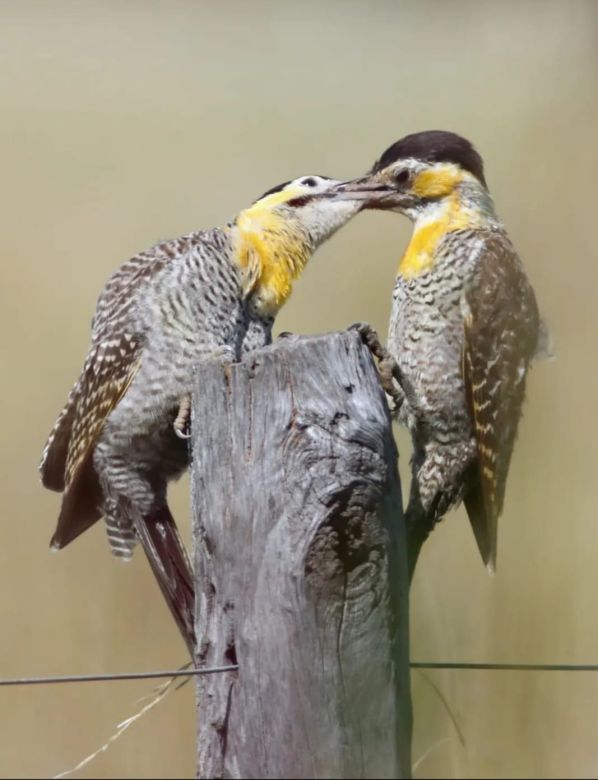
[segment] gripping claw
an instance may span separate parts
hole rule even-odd
[[[174,431],[177,437],[184,440],[188,440],[191,436],[190,429],[191,395],[187,394],[181,399],[178,412],[173,424]]]
[[[372,326],[364,322],[358,322],[349,326],[349,330],[356,330],[360,335],[363,342],[378,361],[378,371],[382,387],[389,398],[392,402],[391,413],[396,414],[401,407],[405,397],[401,385],[401,373],[397,363],[385,347],[383,347],[376,331]]]

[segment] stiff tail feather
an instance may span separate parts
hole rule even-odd
[[[133,512],[136,530],[151,567],[165,599],[193,658],[196,650],[195,626],[195,595],[193,571],[184,545],[172,516],[167,506],[162,505],[143,518]]]
[[[464,503],[477,544],[483,561],[489,573],[494,574],[496,570],[497,544],[497,515],[488,509],[485,503],[481,482],[477,476],[469,482],[470,487],[464,498]]]
[[[409,584],[411,584],[421,549],[436,524],[436,505],[427,512],[424,508],[420,496],[417,480],[414,469],[412,478],[410,499],[405,514],[405,519],[407,542],[407,552]]]

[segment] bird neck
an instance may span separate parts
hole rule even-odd
[[[398,270],[399,275],[407,279],[416,277],[431,270],[437,262],[437,247],[446,235],[459,230],[480,228],[496,220],[492,200],[487,190],[477,183],[466,181],[456,187],[446,196],[432,203],[428,203],[409,214],[414,223],[414,230],[408,247],[400,262]]]
[[[234,257],[242,272],[244,297],[251,296],[253,304],[260,314],[273,317],[290,296],[294,283],[301,274],[313,251],[312,240],[299,221],[288,216],[283,216],[263,206],[258,202],[238,215],[235,224]]]

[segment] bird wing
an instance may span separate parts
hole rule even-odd
[[[125,263],[109,278],[98,300],[92,328],[92,342],[82,373],[70,394],[45,447],[40,468],[43,485],[65,493],[52,547],[62,548],[101,517],[99,508],[101,493],[91,460],[94,444],[108,416],[126,392],[139,367],[144,335],[133,331],[131,314],[143,286],[184,249],[185,239],[176,239],[171,242],[166,242],[136,256]]]
[[[202,240],[202,233],[193,233],[188,235],[162,242],[124,262],[108,279],[99,297],[93,322],[91,347],[81,376],[71,391],[46,443],[39,468],[44,486],[59,491],[65,490],[65,473],[73,468],[67,468],[67,460],[74,464],[74,451],[79,445],[70,443],[74,426],[81,417],[80,405],[87,405],[86,399],[90,391],[97,391],[101,387],[100,378],[114,384],[113,388],[118,396],[118,387],[126,374],[132,357],[130,350],[134,351],[142,335],[131,332],[131,314],[139,299],[139,293],[168,263]],[[111,394],[106,387],[106,398]]]
[[[123,396],[137,372],[140,363],[138,339],[125,332],[108,341],[100,342],[89,356],[80,380],[79,397],[73,420],[65,467],[65,490],[68,490],[80,466],[102,429],[106,419]]]
[[[108,341],[100,342],[91,350],[80,378],[67,449],[64,470],[64,495],[56,530],[51,542],[52,547],[61,548],[76,538],[100,517],[101,492],[92,462],[93,447],[110,413],[122,398],[137,372],[140,362],[138,341],[125,332]]]
[[[66,404],[60,413],[45,445],[39,467],[42,483],[46,488],[60,492],[65,489],[65,467],[73,422],[79,390],[79,380],[69,394]]]
[[[71,439],[76,419],[80,417],[79,406],[83,403],[89,386],[94,387],[93,376],[97,367],[102,377],[111,373],[118,374],[119,362],[115,362],[113,372],[107,372],[106,365],[112,354],[110,344],[114,338],[114,332],[126,322],[135,298],[135,290],[146,280],[163,267],[165,259],[156,253],[157,247],[138,255],[123,264],[108,280],[98,300],[92,328],[92,343],[82,374],[74,385],[45,445],[39,468],[43,486],[62,492],[65,488],[65,479],[69,454],[72,450]],[[115,356],[120,357],[119,351]]]
[[[534,293],[524,273],[519,259],[507,236],[499,232],[486,235],[476,272],[464,295],[464,339],[463,374],[477,445],[477,470],[470,482],[471,488],[465,502],[480,552],[487,566],[494,571],[496,556],[497,520],[502,511],[507,476],[523,402],[527,370],[538,341],[538,313]]]

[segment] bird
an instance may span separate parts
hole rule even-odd
[[[313,252],[364,205],[335,195],[336,180],[316,175],[299,177],[272,188],[225,225],[160,242],[125,262],[111,275],[100,293],[92,323],[91,343],[82,370],[47,440],[39,467],[43,486],[62,493],[61,509],[50,547],[61,550],[103,516],[112,553],[123,561],[131,558],[136,543],[140,541],[159,585],[192,657],[196,646],[194,626],[195,598],[192,566],[167,502],[167,483],[179,477],[189,463],[187,441],[191,391],[196,368],[201,361],[216,355],[231,361],[271,342],[274,317],[287,300]]]
[[[535,295],[518,255],[495,208],[485,178],[483,159],[470,141],[453,132],[434,130],[409,134],[387,148],[366,175],[339,186],[352,198],[360,192],[368,208],[388,210],[405,215],[414,224],[411,239],[400,261],[394,286],[386,350],[378,343],[387,382],[394,375],[395,415],[411,434],[413,446],[411,490],[405,516],[410,581],[422,546],[434,527],[448,511],[464,503],[483,562],[492,574],[496,569],[497,522],[503,508],[507,477],[524,399],[526,379],[531,360],[547,344],[547,329],[540,319]],[[365,338],[374,344],[378,335],[362,325]]]

